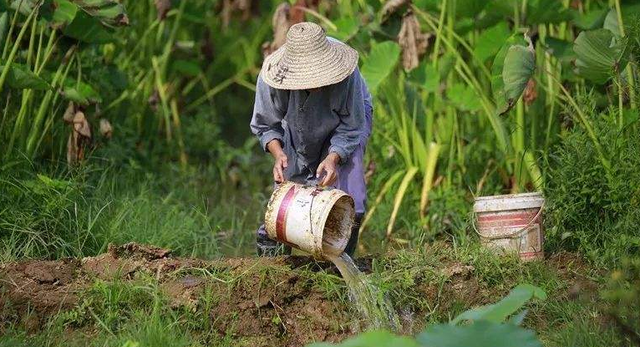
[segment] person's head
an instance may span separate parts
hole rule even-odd
[[[358,53],[352,48],[336,40],[327,38],[324,30],[316,23],[304,22],[293,25],[289,30],[285,44],[266,58],[262,66],[261,75],[266,84],[274,88],[292,90],[310,90],[333,84],[339,83],[353,73],[357,66],[358,60]]]

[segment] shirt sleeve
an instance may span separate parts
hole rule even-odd
[[[333,152],[339,155],[342,164],[348,159],[360,143],[361,134],[364,129],[365,115],[362,79],[357,68],[348,79],[346,87],[346,114],[339,114],[340,122],[333,135],[330,141],[329,153]]]
[[[282,125],[282,120],[285,113],[276,103],[275,97],[277,93],[263,81],[260,75],[256,85],[256,91],[254,107],[251,123],[250,124],[251,132],[258,137],[262,147],[267,152],[267,144],[272,140],[276,139],[283,143],[284,131]]]

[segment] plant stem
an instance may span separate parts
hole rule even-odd
[[[633,68],[629,63],[625,70],[627,75],[629,94],[630,104],[632,109],[636,109],[637,107],[635,93],[635,81],[633,73]],[[620,0],[615,0],[614,2],[617,16],[619,31],[621,37],[626,37],[625,31],[621,8],[620,4]]]
[[[3,62],[4,64],[2,71],[0,75],[0,92],[2,92],[3,86],[11,66],[14,60],[20,45],[21,40],[30,24],[31,20],[35,17],[35,13],[37,12],[37,8],[34,9],[29,15],[26,20],[21,29],[10,53],[7,59]]]

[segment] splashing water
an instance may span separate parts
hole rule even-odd
[[[351,297],[358,310],[368,323],[370,328],[377,329],[388,329],[392,331],[398,331],[400,326],[398,317],[389,301],[385,298],[380,290],[372,284],[356,266],[352,258],[346,253],[342,253],[340,256],[328,255],[327,258],[336,265],[350,290]]]

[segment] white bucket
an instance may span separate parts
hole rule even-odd
[[[520,259],[525,260],[544,259],[543,246],[543,220],[542,216],[544,199],[540,193],[526,193],[524,194],[502,195],[495,196],[479,197],[475,199],[474,210],[477,222],[477,231],[481,238],[482,243],[488,247],[505,251],[519,253]]]
[[[312,254],[320,258],[325,254],[340,255],[348,243],[355,216],[354,200],[349,195],[338,189],[303,185],[290,182],[286,182],[279,185],[274,191],[268,204],[265,216],[265,226],[269,237]]]

